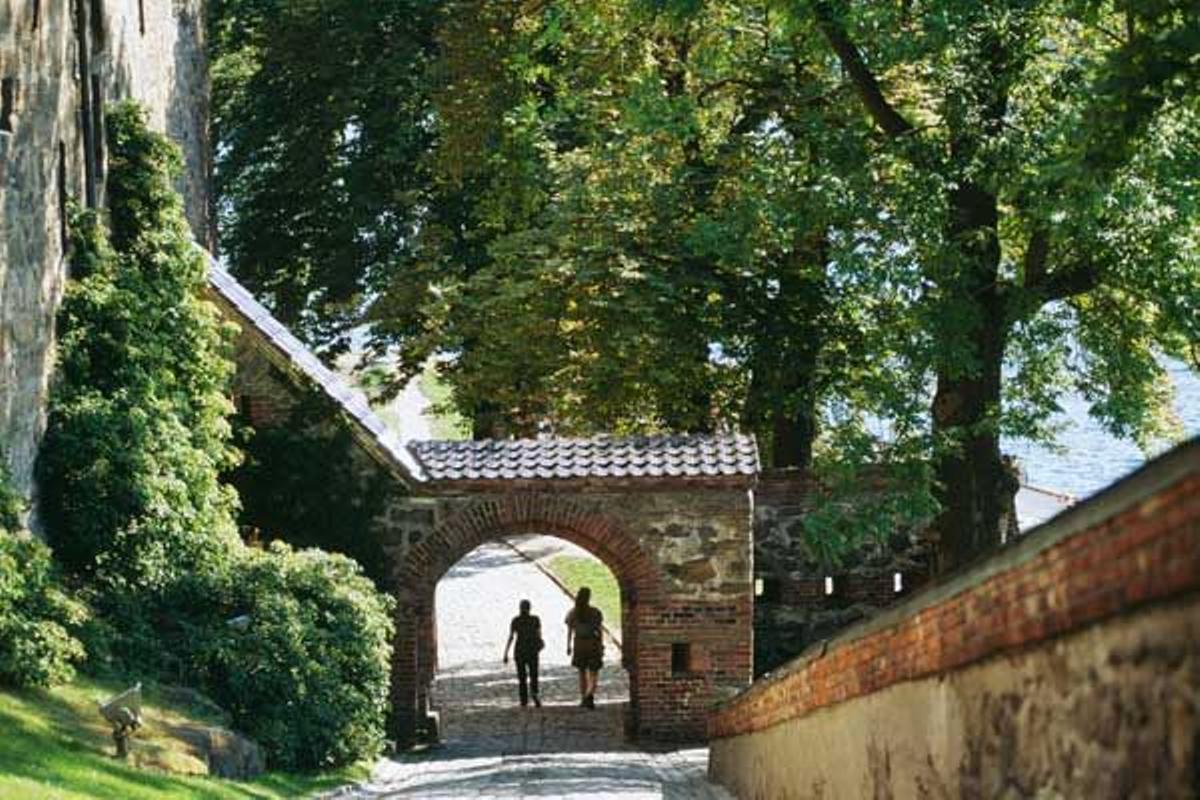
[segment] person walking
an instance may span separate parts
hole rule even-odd
[[[539,654],[544,645],[542,637],[540,619],[531,613],[531,602],[524,598],[519,604],[519,614],[511,620],[510,632],[505,648],[503,658],[504,665],[508,663],[510,649],[515,639],[516,645],[514,655],[519,687],[520,706],[527,707],[531,695],[535,707],[541,707],[539,692]]]
[[[603,615],[600,610],[590,605],[591,589],[585,586],[578,591],[574,606],[566,617],[567,633],[567,654],[571,656],[574,643],[574,653],[571,664],[579,671],[580,706],[595,709],[594,697],[598,683],[598,673],[602,666],[603,654],[602,627]]]

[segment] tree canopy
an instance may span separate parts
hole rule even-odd
[[[213,4],[221,237],[234,267],[315,345],[336,346],[358,325],[398,386],[434,358],[477,436],[745,428],[757,433],[768,463],[842,474],[868,462],[900,468],[909,499],[879,523],[884,528],[937,506],[944,567],[998,541],[1015,486],[999,451],[1001,434],[1052,440],[1050,421],[1063,391],[1079,390],[1111,432],[1150,444],[1172,435],[1164,356],[1196,362],[1200,334],[1197,185],[1200,10],[1184,0],[1109,1],[829,0],[743,3],[714,0],[545,0],[511,3],[465,0],[432,4],[224,0]]]

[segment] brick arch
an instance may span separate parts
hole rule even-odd
[[[629,674],[630,723],[637,728],[642,690],[638,678],[640,609],[660,609],[664,598],[665,575],[661,567],[639,542],[637,537],[604,512],[566,497],[545,493],[489,495],[470,500],[409,549],[397,574],[398,598],[395,685],[402,697],[393,697],[393,705],[400,708],[414,703],[416,720],[425,713],[436,670],[437,639],[434,598],[437,585],[454,564],[481,545],[515,535],[530,534],[550,535],[577,544],[600,560],[612,572],[620,587],[622,607],[621,665]]]
[[[438,526],[407,554],[400,581],[409,591],[426,597],[452,566],[480,545],[515,535],[542,534],[558,537],[578,545],[597,557],[614,573],[624,593],[629,591],[634,600],[653,602],[661,594],[664,576],[660,567],[634,536],[608,515],[568,498],[552,494],[490,496],[476,499]]]

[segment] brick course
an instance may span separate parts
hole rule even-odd
[[[1149,603],[1200,590],[1200,444],[1194,443],[1170,455],[1173,463],[1184,463],[1185,475],[1112,515],[1094,521],[1058,540],[1053,539],[1062,527],[1089,514],[1099,502],[1084,504],[1064,520],[1028,537],[1015,551],[1016,563],[997,569],[993,562],[1007,563],[1011,558],[1002,555],[967,574],[978,580],[956,581],[932,586],[884,617],[844,635],[825,649],[805,654],[775,677],[768,678],[714,712],[708,724],[710,738],[731,737],[761,731],[823,708],[876,692],[897,683],[945,673],[1005,652],[1021,650]]]

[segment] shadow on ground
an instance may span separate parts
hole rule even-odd
[[[454,752],[498,756],[520,754],[631,750],[624,736],[627,708],[625,682],[610,679],[601,689],[595,710],[578,707],[577,671],[567,666],[548,666],[541,671],[542,707],[521,707],[518,702],[516,681],[511,667],[498,669],[494,663],[476,662],[441,671],[436,683],[433,702],[438,711],[443,747]],[[605,670],[612,679],[616,670]]]

